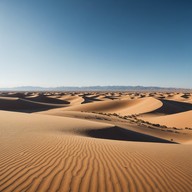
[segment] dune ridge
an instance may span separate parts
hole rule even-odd
[[[117,113],[122,115],[137,114],[144,113],[155,110],[156,109],[160,107],[161,107],[162,103],[160,101],[153,98],[147,97],[149,98],[143,98],[131,100],[124,99],[120,100],[104,101],[100,101],[92,103],[89,103],[81,105],[76,106],[68,107],[62,110],[73,111],[78,111],[97,112],[102,112]]]

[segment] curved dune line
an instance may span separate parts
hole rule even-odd
[[[118,113],[122,115],[137,114],[145,113],[156,110],[162,106],[162,102],[156,99],[149,97],[147,98],[143,98],[132,100],[123,99],[123,100],[102,101],[98,101],[93,103],[89,103],[81,105],[73,106],[64,108],[64,109],[61,110],[72,111],[78,111],[97,112],[103,112],[114,113]]]
[[[64,96],[60,96],[58,99],[66,101],[70,103],[70,105],[76,105],[81,104],[84,100],[81,96],[75,95],[74,96],[70,95],[66,95]]]
[[[59,104],[68,104],[70,103],[64,100],[62,100],[55,98],[54,98],[47,96],[43,95],[39,95],[35,97],[25,98],[25,100],[27,100],[37,102],[44,103]],[[22,99],[24,99],[23,97]]]
[[[55,107],[64,107],[68,106],[68,103],[55,103],[47,102],[35,101],[27,99],[22,98],[18,100],[22,101],[34,104],[47,106],[52,107],[50,106]]]
[[[176,101],[166,100],[162,99],[161,102],[162,102],[162,106],[159,108],[157,108],[157,109],[150,112],[152,114],[165,114],[163,115],[174,114],[184,112],[192,110],[192,104],[183,102]]]
[[[56,104],[44,103],[40,102],[32,101],[26,99],[8,100],[4,99],[0,99],[0,110],[12,111],[23,112],[29,112],[27,113],[41,111],[55,108],[67,106],[64,104]]]

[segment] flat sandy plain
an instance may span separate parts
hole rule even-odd
[[[103,92],[2,92],[0,94],[0,192],[11,192],[15,191],[22,192],[29,191],[52,192],[59,191],[63,192],[68,191],[80,191],[84,192],[88,191],[109,192],[117,191],[146,192],[192,192],[192,93],[158,93]]]

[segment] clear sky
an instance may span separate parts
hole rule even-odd
[[[133,85],[174,87],[192,88],[192,0],[59,0],[0,0],[0,87],[9,87],[30,85],[33,86],[81,86],[104,85]]]

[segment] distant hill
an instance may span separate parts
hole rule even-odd
[[[0,88],[0,91],[165,91],[169,92],[174,91],[180,91],[191,92],[192,90],[192,89],[178,88],[172,88],[147,86],[149,87],[145,86],[96,86],[78,87],[63,87],[65,86],[59,87],[45,87],[27,86],[20,86],[22,87],[4,88]]]

